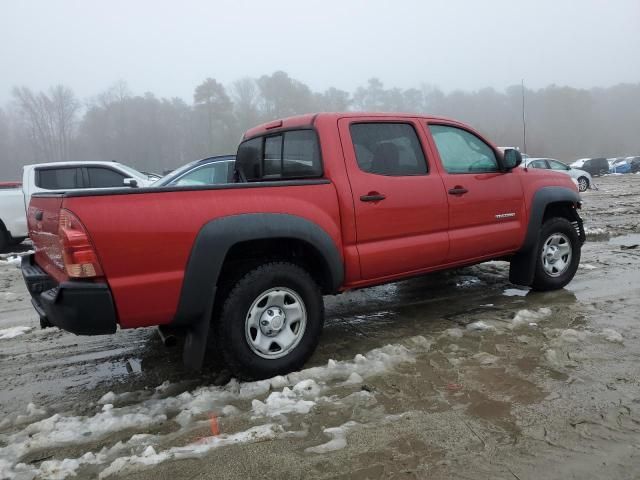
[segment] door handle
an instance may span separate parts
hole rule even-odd
[[[461,186],[455,186],[455,187],[448,190],[448,193],[451,195],[455,195],[459,196],[468,193],[468,190],[465,188]]]
[[[41,210],[37,210],[35,213],[35,220],[38,221],[42,221],[43,219],[43,211]]]
[[[360,196],[360,200],[364,202],[375,202],[380,201],[385,199],[387,197],[384,195],[374,191],[375,192],[370,192],[366,195]]]

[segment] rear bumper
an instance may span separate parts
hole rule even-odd
[[[64,330],[80,335],[91,335],[112,334],[117,330],[117,316],[111,293],[107,284],[77,281],[57,283],[33,261],[33,255],[29,255],[22,258],[21,268],[24,279],[32,299],[32,304],[41,317],[46,317],[50,323]]]

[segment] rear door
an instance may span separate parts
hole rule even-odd
[[[517,248],[521,241],[524,217],[524,207],[522,186],[516,173],[504,173],[500,171],[496,151],[475,133],[458,125],[438,122],[429,124],[429,130],[442,167],[442,176],[449,203],[449,229],[450,247],[447,261],[452,262],[472,260],[476,258],[512,251]]]
[[[417,122],[410,119],[399,121],[385,121],[378,118],[367,118],[359,117],[355,119],[339,119],[339,128],[350,185],[352,190],[356,221],[357,247],[360,259],[362,279],[368,280],[422,270],[442,264],[447,256],[448,246],[448,223],[447,200],[442,181],[436,170],[432,168],[425,152],[425,137]]]

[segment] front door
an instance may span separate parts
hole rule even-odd
[[[339,128],[350,185],[352,190],[356,222],[357,247],[360,259],[362,280],[368,280],[423,270],[444,263],[448,251],[448,217],[447,196],[441,179],[425,154],[426,137],[419,124],[412,120],[387,122],[375,117],[369,119],[358,117],[358,119],[340,119]]]
[[[428,126],[441,163],[443,180],[449,203],[449,229],[450,247],[447,262],[465,261],[480,257],[508,252],[516,249],[522,240],[523,222],[525,218],[522,186],[517,174],[501,172],[499,166],[495,150],[477,135],[456,125],[437,123]]]

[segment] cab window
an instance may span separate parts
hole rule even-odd
[[[417,135],[413,126],[407,123],[394,123],[368,122],[366,123],[355,123],[349,127],[359,169],[365,172],[380,175],[395,176],[423,175],[428,173],[427,163]]]
[[[499,172],[499,167],[495,153],[491,147],[475,135],[463,129],[446,125],[428,125],[433,137],[444,168],[447,172],[453,174]]]
[[[236,157],[235,168],[241,181],[268,181],[288,179],[297,179],[321,177],[323,172],[319,145],[316,133],[313,129],[287,131],[272,135],[253,138],[240,144]]]

